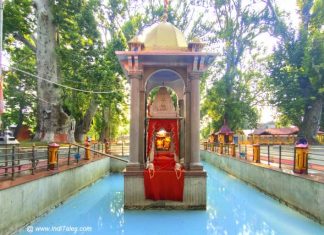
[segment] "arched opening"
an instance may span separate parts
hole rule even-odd
[[[180,148],[180,129],[181,109],[184,109],[182,100],[183,102],[185,86],[183,78],[176,72],[170,69],[162,69],[152,73],[146,80],[145,89],[145,115],[146,119],[145,126],[145,161],[153,161],[154,156],[159,158],[170,157],[176,162],[179,162]]]
[[[176,71],[169,69],[161,69],[152,73],[147,79],[145,87],[146,93],[146,94],[150,93],[150,91],[156,87],[166,86],[167,87],[171,88],[177,95],[178,99],[183,99],[183,97],[185,89],[185,84],[183,78]]]

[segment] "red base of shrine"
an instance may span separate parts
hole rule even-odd
[[[179,123],[178,119],[150,119],[148,126],[148,136],[147,143],[153,143],[155,133],[162,129],[169,133],[171,138],[174,149],[171,150],[167,148],[163,151],[154,149],[154,161],[153,159],[154,170],[144,170],[144,178],[145,198],[152,200],[162,200],[183,201],[184,181],[184,170],[182,169],[176,171],[175,168],[176,163],[174,159],[175,154],[179,155],[179,138],[178,133],[179,127]],[[147,157],[152,150],[151,149],[154,145],[149,144],[147,147]]]
[[[153,165],[154,163],[154,170],[144,170],[144,181],[145,195],[146,199],[157,200],[162,200],[183,201],[184,177],[184,171],[183,169],[175,171],[175,160],[169,155],[161,155],[154,158]]]
[[[146,199],[157,200],[166,200],[179,201],[183,201],[184,177],[184,170],[177,171],[173,170],[155,171],[153,172],[146,170],[144,172],[144,179],[145,195]]]
[[[173,157],[166,155],[162,155],[158,157],[156,157],[154,158],[153,163],[156,171],[167,170],[174,170],[175,164],[176,163]]]

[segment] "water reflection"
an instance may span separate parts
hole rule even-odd
[[[245,184],[233,177],[228,177],[225,173],[215,170],[209,165],[205,165],[208,175],[208,208],[207,213],[209,214],[208,219],[208,233],[215,234],[323,234],[324,227],[302,216],[296,212],[280,204],[275,200]],[[216,216],[216,211],[219,216]]]
[[[208,196],[207,201],[208,205],[206,211],[177,211],[155,210],[123,211],[123,175],[111,175],[82,191],[54,210],[34,223],[33,226],[72,226],[81,227],[88,226],[92,227],[92,233],[80,231],[76,234],[148,234],[152,235],[157,234],[176,235],[187,234],[272,234],[324,234],[324,227],[302,216],[289,208],[281,205],[269,197],[244,184],[207,164],[204,165],[208,173],[207,188]],[[22,230],[19,234],[30,234],[26,230]],[[60,234],[71,234],[71,232],[60,232]]]

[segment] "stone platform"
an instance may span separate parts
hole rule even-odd
[[[182,202],[178,201],[174,201],[162,200],[156,201],[145,199],[144,178],[143,170],[124,170],[124,209],[177,209],[181,210],[183,209],[202,210],[206,210],[206,183],[207,175],[205,171],[186,171],[184,181],[184,193]]]

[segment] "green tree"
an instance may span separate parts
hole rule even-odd
[[[268,32],[269,12],[267,4],[263,1],[258,1],[260,7],[257,11],[252,1],[232,0],[226,0],[224,1],[215,1],[213,6],[215,22],[212,30],[211,43],[219,48],[218,52],[218,56],[212,71],[211,88],[207,91],[202,114],[208,114],[213,120],[213,125],[215,129],[219,129],[225,119],[230,127],[235,130],[245,128],[251,128],[255,127],[258,119],[258,114],[255,104],[263,97],[259,95],[260,91],[258,81],[264,75],[257,71],[260,69],[252,63],[257,60],[261,50],[257,45],[256,38],[263,33]],[[250,62],[248,54],[253,54]]]
[[[6,128],[13,124],[17,126],[14,134],[16,137],[18,133],[23,124],[25,124],[34,129],[36,125],[34,113],[36,109],[35,101],[36,93],[35,94],[36,86],[36,80],[30,77],[29,76],[13,70],[9,70],[5,76],[5,85],[4,92],[6,103],[6,112],[2,115],[3,119],[4,128]],[[10,51],[12,64],[19,69],[25,70],[31,73],[35,73],[35,59],[32,51],[28,47],[24,46],[21,48],[10,46],[6,46],[7,51]]]
[[[76,136],[79,141],[83,141],[83,136],[90,128],[94,116],[100,106],[108,104],[106,102],[117,103],[122,100],[123,94],[119,76],[120,72],[120,67],[114,54],[114,50],[124,49],[126,44],[122,37],[117,34],[110,40],[109,45],[103,45],[96,18],[100,5],[100,0],[81,1],[40,1],[16,0],[6,1],[5,18],[5,36],[18,51],[22,43],[36,54],[27,54],[33,58],[35,65],[29,64],[30,69],[36,67],[35,58],[38,62],[37,70],[40,77],[81,90],[112,91],[108,94],[86,93],[69,89],[62,89],[42,80],[38,79],[38,90],[37,94],[38,102],[37,122],[38,126],[38,137],[50,141],[56,133],[70,132],[72,118],[76,120]],[[34,39],[35,31],[40,37]],[[22,70],[29,71],[28,66]],[[31,7],[33,2],[36,8]],[[44,50],[48,52],[44,54]],[[36,30],[43,30],[42,32]]]
[[[35,138],[40,140],[53,141],[56,134],[60,133],[69,135],[70,125],[71,120],[63,110],[61,104],[60,93],[60,89],[52,84],[60,82],[57,64],[56,43],[56,33],[57,25],[54,24],[52,7],[55,2],[50,0],[14,0],[5,2],[4,31],[6,37],[12,37],[16,40],[17,44],[22,43],[35,52],[37,79],[37,112],[36,116],[37,122],[37,131]]]
[[[269,67],[270,75],[268,81],[268,87],[273,93],[272,103],[278,106],[279,111],[293,124],[300,127],[299,136],[305,137],[312,143],[316,142],[315,136],[320,125],[323,106],[324,82],[323,78],[324,70],[324,33],[323,29],[324,17],[324,2],[320,0],[309,0],[305,1],[298,1],[299,12],[301,20],[298,29],[294,29],[285,24],[276,8],[272,7],[272,14],[275,20],[275,35],[279,37],[280,41],[269,63]]]
[[[100,33],[97,28],[98,23],[95,18],[95,13],[99,8],[99,1],[90,1],[86,2],[80,1],[69,2],[63,1],[54,8],[55,16],[55,20],[59,26],[59,42],[58,53],[60,57],[60,65],[61,75],[64,80],[64,84],[83,90],[93,90],[111,93],[107,94],[100,94],[80,92],[81,91],[67,90],[63,96],[65,110],[76,119],[76,126],[75,137],[77,141],[82,142],[86,133],[90,130],[92,123],[99,123],[92,121],[101,105],[105,105],[109,102],[119,102],[122,98],[122,87],[118,78],[118,68],[116,66],[114,51],[121,45],[124,50],[124,44],[119,42],[119,39],[112,39],[106,47],[103,47]]]
[[[4,20],[3,24],[4,42],[4,49],[10,54],[12,63],[11,63],[14,67],[34,73],[35,73],[35,55],[36,49],[34,40],[31,36],[31,33],[35,24],[32,14],[33,9],[31,5],[31,0],[16,0],[14,1],[5,1],[4,10]],[[6,128],[13,124],[18,126],[17,127],[14,134],[16,135],[23,124],[27,124],[32,127],[36,125],[34,113],[35,109],[35,98],[36,80],[17,71],[5,69],[8,70],[5,74],[5,79],[4,96],[6,103],[6,112],[2,115],[4,128]]]

